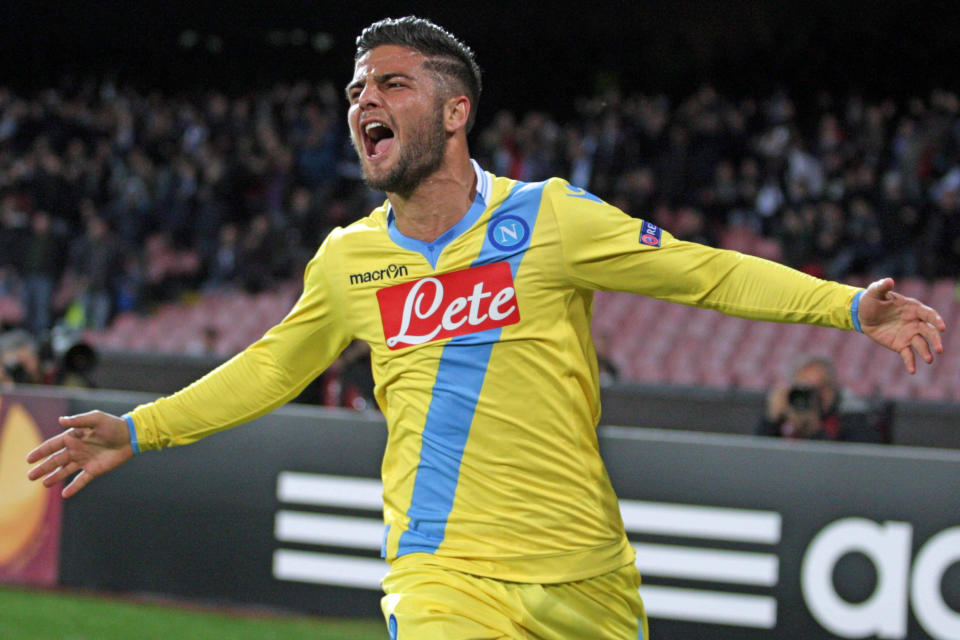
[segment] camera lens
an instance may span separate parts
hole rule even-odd
[[[6,374],[10,381],[17,384],[32,383],[29,373],[21,363],[17,362],[10,362],[8,363],[4,363],[3,367]]]
[[[812,387],[797,385],[790,389],[788,395],[788,402],[791,408],[797,411],[806,411],[813,408],[816,397],[816,389]]]

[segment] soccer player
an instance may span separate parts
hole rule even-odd
[[[880,280],[864,290],[807,276],[775,263],[677,240],[652,223],[631,218],[588,192],[557,178],[530,185],[485,173],[469,156],[466,134],[474,120],[481,82],[471,49],[429,21],[409,17],[376,22],[359,35],[353,78],[347,86],[349,128],[368,184],[387,193],[387,201],[364,219],[331,233],[305,271],[304,292],[288,316],[255,344],[187,388],[118,417],[95,412],[60,419],[66,430],[29,453],[30,477],[50,486],[78,473],[62,493],[66,498],[143,450],[181,445],[253,419],[292,399],[355,338],[370,344],[376,398],[389,424],[382,470],[385,530],[383,552],[390,564],[382,606],[391,637],[411,640],[508,638],[622,640],[648,637],[646,616],[637,590],[640,580],[598,447],[599,390],[596,358],[589,331],[593,290],[618,289],[755,319],[809,323],[856,330],[900,354],[908,370],[915,371],[917,354],[929,364],[942,348],[943,321],[934,310],[892,291],[892,279]]]

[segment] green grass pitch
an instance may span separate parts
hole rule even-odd
[[[230,613],[179,607],[171,605],[102,598],[90,595],[18,589],[0,585],[0,640],[169,640],[175,638],[179,640],[294,640],[385,640],[387,634],[383,621],[328,620],[319,618]]]

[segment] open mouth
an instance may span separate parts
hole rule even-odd
[[[370,122],[362,127],[365,152],[368,158],[376,158],[382,155],[392,146],[394,138],[394,133],[392,129],[382,122]]]

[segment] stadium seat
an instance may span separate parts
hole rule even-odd
[[[595,294],[592,331],[598,348],[617,365],[624,382],[685,385],[762,390],[788,377],[790,367],[800,354],[823,354],[835,360],[840,379],[858,395],[943,401],[960,400],[960,331],[950,331],[943,337],[947,351],[932,367],[920,367],[917,376],[907,375],[899,358],[858,335],[805,325],[756,322],[625,293],[600,291]],[[239,291],[222,290],[201,295],[180,304],[165,304],[148,317],[126,312],[117,316],[107,330],[88,332],[91,342],[100,348],[175,353],[211,353],[224,357],[238,352],[256,340],[290,310],[300,290],[299,281],[288,281],[255,295]],[[960,319],[956,282],[945,278],[930,284],[915,278],[901,278],[896,285],[902,293],[928,301],[940,310],[948,324]],[[19,301],[0,298],[0,318]],[[731,244],[748,242],[748,232],[728,239]],[[212,339],[204,336],[208,327],[216,331]]]
[[[920,278],[910,277],[905,278],[896,279],[896,289],[904,295],[926,301],[930,299],[928,292],[930,288],[926,282]]]

